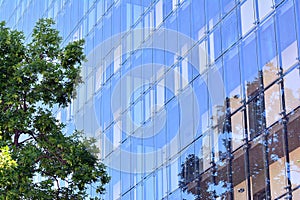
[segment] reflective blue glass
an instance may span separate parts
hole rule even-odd
[[[237,40],[238,36],[237,16],[235,11],[234,10],[231,14],[224,19],[221,30],[222,40],[222,49],[225,50],[229,48]]]
[[[128,200],[197,199],[270,199],[283,198],[293,195],[293,199],[300,199],[298,175],[299,135],[299,71],[300,1],[294,0],[118,0],[77,1],[73,0],[23,1],[0,0],[0,20],[6,20],[8,26],[25,31],[26,42],[30,41],[30,31],[39,17],[52,17],[56,22],[56,28],[60,30],[64,45],[71,41],[85,39],[84,51],[88,57],[82,68],[82,77],[85,83],[77,89],[78,97],[68,109],[57,109],[55,116],[67,125],[64,131],[70,135],[74,129],[83,130],[86,134],[96,138],[101,149],[101,159],[108,167],[108,171],[112,178],[105,195],[97,195],[93,185],[88,187],[90,196],[113,200],[124,199]],[[289,173],[291,182],[287,182]]]

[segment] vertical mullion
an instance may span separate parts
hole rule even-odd
[[[280,79],[278,83],[280,87],[280,95],[281,103],[282,107],[281,114],[283,118],[282,122],[283,126],[283,138],[284,146],[283,144],[284,150],[284,154],[286,161],[286,173],[285,175],[287,179],[287,185],[285,188],[289,194],[286,198],[290,200],[292,199],[292,188],[291,179],[290,162],[288,144],[287,122],[288,118],[286,114],[285,94],[284,87],[283,75],[282,60],[281,52],[280,35],[278,23],[278,15],[275,15],[274,26],[275,24],[275,36],[277,47],[278,55],[279,71],[278,75],[280,76]]]
[[[243,118],[244,126],[244,136],[243,143],[244,141],[243,148],[245,154],[244,158],[245,168],[245,174],[247,189],[247,200],[251,200],[252,199],[251,184],[250,164],[249,157],[249,146],[250,148],[249,141],[249,135],[247,122],[248,122],[247,116],[246,101],[246,85],[244,85],[244,73],[241,73],[242,87],[243,103],[243,107],[241,111],[243,112],[244,120]],[[243,57],[243,50],[242,45],[243,47],[243,41],[239,47],[239,52],[240,62],[242,66],[244,64]],[[240,37],[242,37],[241,20],[240,18],[239,21],[240,27],[239,29]],[[240,10],[240,5],[239,7],[239,12]],[[240,17],[241,19],[241,15],[239,15]]]
[[[259,105],[261,118],[262,131],[263,137],[262,135],[264,148],[263,149],[264,160],[265,190],[266,198],[267,200],[271,199],[270,178],[269,166],[268,151],[268,132],[266,129],[265,116],[265,112],[264,91],[263,72],[262,65],[263,67],[261,60],[261,53],[260,32],[260,25],[258,9],[258,1],[260,0],[255,0],[256,20],[257,27],[256,30],[257,51],[258,53],[257,61],[259,70],[259,88],[258,95],[260,106]]]
[[[230,103],[230,99],[228,98],[226,98],[226,113],[225,128],[225,132],[227,135],[227,137],[228,141],[226,146],[227,154],[227,171],[229,187],[229,198],[230,200],[234,200],[234,194],[233,181],[233,177],[232,179],[233,174],[232,169],[233,171],[232,162],[233,158],[232,151],[232,139],[231,141],[232,135],[231,118]]]
[[[298,47],[298,61],[300,61],[300,14],[298,10],[296,9],[299,8],[300,8],[300,4],[299,0],[293,0],[294,4],[294,7],[295,21],[296,36]]]

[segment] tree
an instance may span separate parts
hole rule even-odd
[[[200,184],[200,171],[202,167],[201,164],[202,161],[197,156],[193,154],[189,154],[185,159],[185,162],[181,164],[181,170],[179,174],[177,175],[180,177],[179,184],[178,184],[180,189],[188,194],[192,193],[195,197],[195,200],[201,199]]]
[[[67,136],[62,132],[65,125],[54,118],[52,114],[53,108],[58,107],[65,108],[75,96],[75,88],[81,81],[80,74],[80,65],[85,59],[83,48],[84,40],[69,42],[65,47],[61,47],[62,40],[57,30],[53,28],[54,21],[50,19],[42,19],[37,22],[32,34],[30,43],[25,44],[23,33],[6,27],[4,22],[0,22],[0,199],[82,199],[87,196],[86,189],[88,184],[97,183],[97,192],[102,194],[105,190],[103,186],[111,180],[106,171],[104,164],[100,162],[95,151],[94,139],[84,138],[82,134],[77,131],[72,135]]]

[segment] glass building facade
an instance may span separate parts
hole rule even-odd
[[[48,17],[55,19],[57,28],[64,39],[63,44],[73,40],[84,38],[86,42],[85,51],[88,61],[83,65],[82,75],[84,82],[77,90],[78,96],[67,109],[55,111],[57,118],[67,123],[66,132],[70,133],[76,128],[97,139],[101,152],[101,158],[107,166],[112,179],[103,198],[108,200],[127,199],[137,200],[184,199],[246,199],[250,200],[277,199],[300,199],[300,20],[300,0],[85,0],[0,0],[0,21],[5,20],[10,27],[24,31],[28,42],[34,24],[39,18]],[[97,196],[92,184],[89,189],[91,197]]]

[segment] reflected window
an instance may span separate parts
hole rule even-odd
[[[251,102],[249,102],[248,107],[248,118],[250,139],[252,139],[259,135],[262,131],[264,127],[263,128],[264,122],[264,110],[263,103],[261,100],[260,95],[257,95],[257,96],[253,98]]]
[[[278,20],[279,34],[280,34],[279,38],[279,42],[281,51],[282,61],[282,66],[285,70],[292,66],[297,60],[298,55],[298,51],[296,38],[295,19],[293,3],[293,1],[287,1],[280,9],[278,13]]]
[[[265,105],[266,119],[266,123],[267,127],[271,125],[275,122],[280,119],[281,106],[280,95],[280,89],[278,85],[276,84],[274,85],[266,91],[265,92]]]
[[[259,138],[256,140],[251,142],[251,146],[249,150],[249,159],[250,171],[251,189],[253,198],[257,200],[261,200],[265,199],[265,197],[266,177],[264,167],[264,149],[263,142],[261,138]]]
[[[286,169],[286,160],[284,156],[284,140],[283,131],[284,127],[282,126],[276,126],[274,127],[275,131],[278,127],[281,131],[275,132],[271,129],[270,128],[270,133],[271,133],[268,137],[268,158],[269,162],[270,182],[270,186],[272,199],[278,198],[278,197],[286,192],[285,188],[287,184]]]
[[[232,149],[233,151],[238,148],[243,144],[244,134],[244,121],[243,112],[237,112],[231,117],[231,121],[232,137],[232,141],[231,139],[232,145]]]
[[[243,65],[242,70],[244,81],[246,88],[247,92],[247,96],[248,96],[254,92],[258,87],[257,79],[258,75],[257,55],[256,35],[252,34],[243,42],[242,46],[243,50],[242,53]]]
[[[287,113],[291,112],[300,105],[300,91],[299,87],[300,83],[300,74],[299,70],[295,69],[284,77],[284,83],[285,91],[284,89],[285,95],[286,107],[286,111]]]
[[[258,5],[259,17],[261,21],[268,13],[272,11],[272,8],[273,4],[272,0],[259,0],[257,1]]]
[[[163,0],[160,0],[160,1],[156,3],[155,8],[155,27],[157,27],[162,23],[163,19]]]
[[[261,50],[260,54],[261,56],[261,67],[263,68],[264,78],[264,85],[266,86],[268,85],[277,78],[277,51],[277,47],[275,35],[275,28],[273,18],[272,18],[262,26],[260,32],[259,30],[260,38],[260,44]]]
[[[241,95],[241,74],[239,58],[238,48],[235,48],[230,51],[224,56],[224,66],[226,97],[228,97],[230,101],[230,105],[232,112],[241,106],[242,93]]]
[[[254,25],[255,18],[254,7],[254,1],[252,0],[246,0],[241,6],[241,21],[242,35],[245,35]]]

